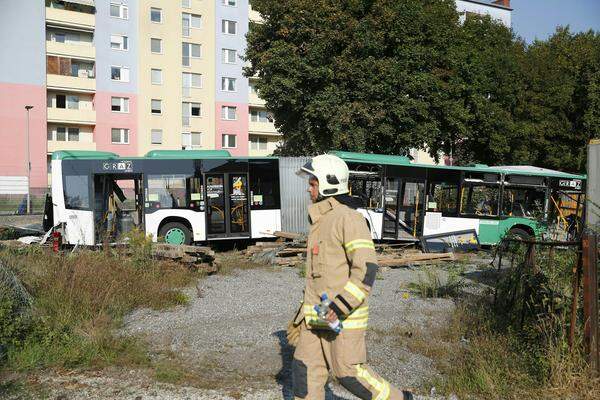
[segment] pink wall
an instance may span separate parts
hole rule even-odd
[[[137,156],[137,96],[130,93],[97,92],[94,98],[94,104],[96,112],[96,125],[94,131],[94,139],[97,151],[108,151],[116,153],[122,156]],[[125,128],[129,129],[129,144],[113,144],[111,141],[111,132],[112,128]],[[111,112],[111,97],[129,97],[129,113]]]
[[[31,105],[35,107],[30,110],[30,158],[32,167],[31,174],[31,188],[46,188],[48,183],[46,153],[47,155],[47,141],[46,122],[47,118],[46,91],[44,86],[22,84],[0,83],[0,176],[27,176],[26,161],[26,121],[27,117],[25,105]]]
[[[249,126],[248,105],[243,103],[216,102],[216,138],[215,136],[216,149],[222,149],[222,134],[234,134],[238,137],[236,139],[237,144],[237,148],[226,148],[233,155],[244,156],[248,156],[248,132]],[[233,121],[222,120],[221,115],[221,110],[222,106],[237,106],[237,120]]]

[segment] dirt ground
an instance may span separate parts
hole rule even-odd
[[[239,269],[201,279],[196,286],[185,289],[191,303],[166,311],[138,310],[126,318],[121,334],[138,336],[148,343],[155,360],[165,360],[163,378],[158,378],[157,370],[136,370],[110,369],[72,373],[50,371],[30,377],[32,386],[38,388],[33,398],[70,399],[224,399],[293,399],[290,366],[293,350],[285,341],[285,327],[299,303],[304,280],[295,268],[266,267]],[[404,338],[427,333],[446,326],[455,306],[451,299],[423,299],[408,292],[405,285],[420,279],[420,268],[383,269],[376,281],[370,302],[370,315],[367,341],[369,362],[374,369],[396,386],[413,389],[422,394],[432,393],[431,381],[437,374],[434,361],[407,348]],[[329,383],[326,400],[356,399],[334,382]],[[173,379],[173,374],[186,379]]]

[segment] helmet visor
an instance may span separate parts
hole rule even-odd
[[[302,166],[296,173],[299,177],[306,179],[310,179],[311,177],[315,177],[314,172],[314,170],[312,164],[312,160],[310,160]]]

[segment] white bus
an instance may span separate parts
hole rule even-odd
[[[119,240],[123,235],[135,228],[143,230],[156,241],[159,237],[172,244],[188,244],[212,240],[265,238],[281,228],[278,158],[269,157],[233,157],[225,150],[189,151],[150,151],[143,157],[121,157],[114,153],[90,151],[57,151],[52,154],[52,224],[63,236],[63,242],[74,245],[92,245]]]

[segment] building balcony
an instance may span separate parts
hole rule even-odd
[[[259,23],[263,23],[263,21],[261,17],[259,12],[255,10],[250,7],[249,10],[249,20],[252,22]]]
[[[84,150],[89,150],[96,151],[96,143],[92,142],[74,141],[47,141],[47,150],[49,154],[56,151],[65,150],[71,151]]]
[[[250,91],[248,101],[250,106],[257,106],[264,107],[266,102],[255,93],[251,92]]]
[[[47,118],[48,122],[55,123],[67,124],[88,125],[96,125],[96,111],[94,110],[68,109],[58,108],[47,108]]]
[[[95,60],[95,47],[90,45],[69,44],[51,41],[46,41],[46,50],[47,54],[57,56],[75,58],[85,60]]]
[[[257,122],[249,121],[249,134],[256,134],[274,136],[279,136],[281,135],[276,129],[272,122]]]
[[[53,25],[77,28],[87,30],[93,30],[95,26],[95,15],[87,13],[69,10],[46,7],[46,22]]]
[[[96,88],[96,80],[92,78],[67,76],[65,75],[61,75],[47,74],[47,82],[46,84],[48,89],[63,90],[69,91],[84,92],[95,92]]]
[[[205,121],[206,117],[196,117],[182,116],[182,123],[183,131],[190,132],[206,132]]]

